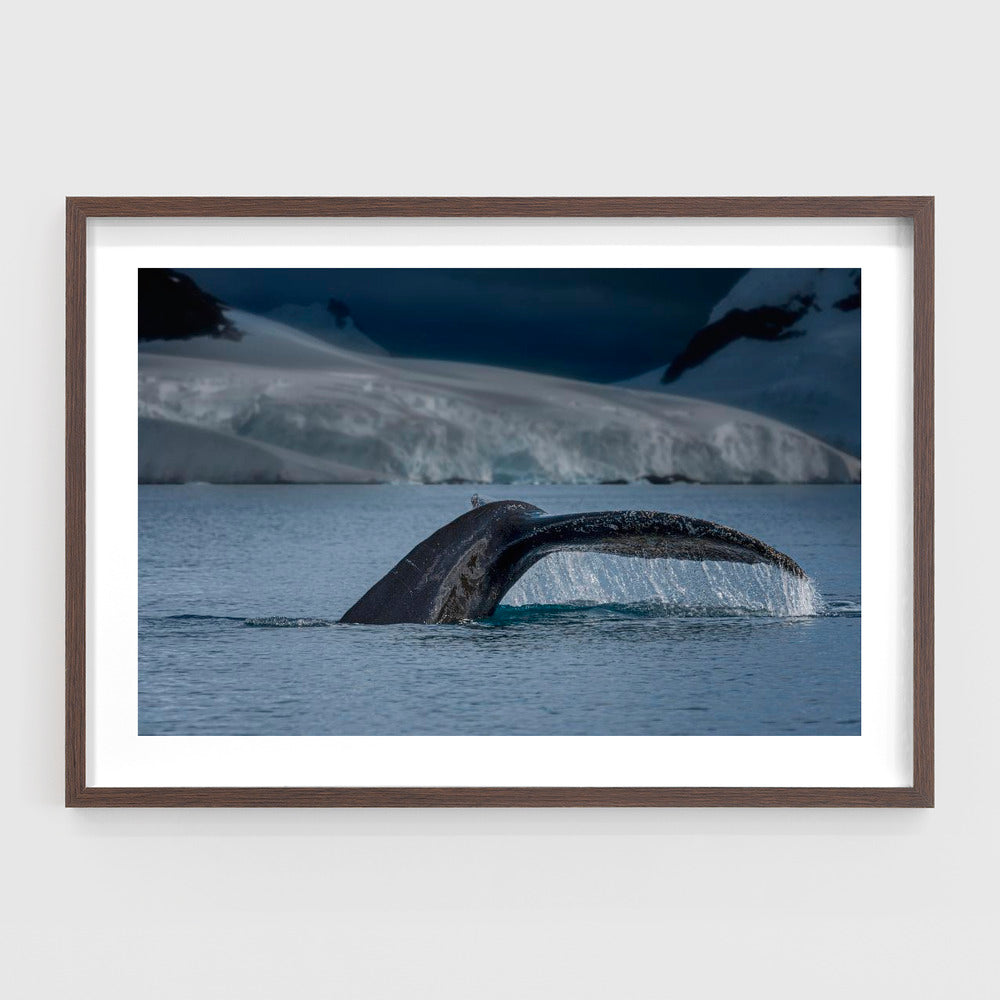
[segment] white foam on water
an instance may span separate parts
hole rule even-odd
[[[264,616],[266,617],[248,618],[244,620],[244,625],[250,627],[273,628],[306,628],[327,627],[334,623],[324,619],[310,618],[292,618],[281,616]]]
[[[823,611],[822,599],[811,579],[796,577],[771,565],[649,559],[583,552],[558,552],[546,557],[529,570],[507,594],[502,603],[511,606],[555,604],[659,604],[673,608],[722,609],[767,613],[776,616],[811,616]]]

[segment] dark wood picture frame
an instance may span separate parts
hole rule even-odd
[[[897,197],[475,198],[384,198],[70,197],[66,204],[66,685],[65,801],[67,806],[110,807],[294,806],[298,807],[571,806],[929,807],[933,805],[934,497],[933,402],[934,200],[928,196]],[[93,218],[186,218],[275,218],[891,218],[911,220],[913,229],[913,650],[912,694],[913,779],[910,787],[211,787],[87,787],[86,772],[86,338],[87,220]]]

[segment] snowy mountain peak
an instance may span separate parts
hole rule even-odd
[[[671,392],[733,406],[782,421],[858,457],[861,447],[861,269],[759,269],[750,271],[713,307],[706,324],[667,366],[627,380],[622,385],[649,390]]]
[[[708,318],[709,324],[717,322],[733,309],[751,309],[762,306],[778,306],[789,303],[796,299],[809,299],[816,312],[825,312],[852,295],[858,295],[856,308],[860,308],[860,269],[830,268],[762,268],[750,270],[713,308]]]
[[[223,303],[203,290],[189,277],[171,269],[155,268],[138,268],[138,341],[143,342],[153,341],[182,340],[203,336],[239,340],[240,334],[223,312]]]
[[[339,300],[331,298],[326,303],[316,302],[305,305],[287,304],[274,308],[267,313],[268,317],[308,333],[336,347],[370,354],[386,356],[388,352],[358,329],[348,306]]]

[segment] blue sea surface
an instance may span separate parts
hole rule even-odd
[[[470,486],[139,486],[139,735],[783,735],[855,735],[861,732],[861,627],[860,486],[659,486],[639,485],[479,487],[489,499],[524,499],[552,513],[614,509],[664,510],[717,521],[758,537],[793,557],[808,574],[819,595],[764,567],[730,566],[573,553],[550,556],[532,569],[490,620],[452,625],[341,626],[336,619],[420,540],[469,508]]]

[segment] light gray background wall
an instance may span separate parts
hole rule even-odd
[[[994,650],[997,318],[996,291],[995,25],[980,20],[980,4],[781,3],[649,4],[285,3],[132,3],[20,4],[4,12],[2,281],[3,433],[0,760],[4,801],[1,978],[14,997],[698,997],[995,997],[998,659]],[[938,195],[938,747],[939,805],[934,811],[88,812],[62,809],[62,198],[67,194],[552,194],[934,194]]]

